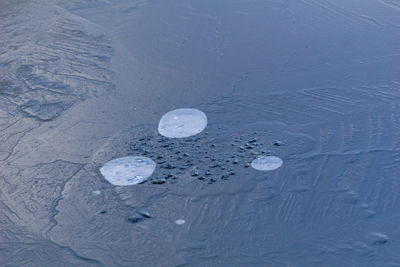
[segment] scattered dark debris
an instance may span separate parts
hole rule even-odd
[[[151,183],[154,184],[164,184],[166,181],[166,179],[161,177],[154,177],[156,178],[152,178]]]
[[[209,137],[215,138],[215,134],[207,134],[210,132],[204,132],[193,137],[178,139],[170,139],[157,134],[152,138],[148,136],[138,138],[139,142],[134,140],[130,142],[131,150],[154,158],[158,167],[149,182],[153,184],[175,183],[180,180],[178,178],[188,176],[210,183],[214,183],[219,180],[226,180],[232,176],[237,175],[237,168],[244,166],[246,169],[252,165],[248,161],[262,154],[266,155],[271,154],[271,145],[268,147],[264,147],[256,134],[250,134],[234,135],[229,140],[213,139]],[[282,141],[274,141],[272,145],[277,146],[285,145]]]

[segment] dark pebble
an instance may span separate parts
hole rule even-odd
[[[199,176],[200,175],[198,171],[199,170],[192,170],[190,174],[192,175],[190,176]]]
[[[285,143],[281,141],[274,141],[273,144],[275,146],[281,146],[285,145]]]
[[[152,180],[152,184],[162,184],[166,182],[167,181],[163,178],[158,177],[156,178],[155,178]]]
[[[175,169],[176,167],[170,164],[168,164],[164,167],[167,169]]]
[[[246,149],[250,149],[254,148],[254,146],[248,143],[245,144]]]
[[[374,244],[375,245],[382,245],[388,243],[389,239],[388,236],[382,233],[377,232],[373,232],[369,234],[368,238],[370,243]]]
[[[249,143],[256,143],[258,141],[256,140],[258,139],[254,138],[250,140]]]
[[[127,220],[128,222],[132,223],[136,223],[142,220],[143,219],[139,214],[135,212],[131,212],[128,217]]]

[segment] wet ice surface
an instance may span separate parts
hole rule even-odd
[[[264,171],[269,171],[274,170],[282,166],[283,162],[282,159],[279,158],[274,156],[269,156],[267,157],[263,156],[255,159],[251,162],[251,165],[254,169]]]
[[[13,266],[174,266],[186,264],[190,266],[285,266],[289,265],[310,266],[398,266],[400,261],[399,209],[400,111],[399,60],[398,51],[399,5],[393,1],[369,0],[360,5],[353,1],[219,1],[88,1],[84,0],[64,1],[0,1],[0,265]],[[108,161],[132,155],[144,156],[154,160],[158,167],[146,183],[121,187],[110,184],[99,171]],[[157,123],[165,112],[182,106],[195,107],[207,114],[208,124],[205,130],[192,137],[173,139],[160,136]],[[251,168],[251,161],[262,156],[276,156],[284,160],[284,165],[273,171],[261,172]],[[177,219],[185,219],[185,224],[177,225]]]
[[[158,130],[161,135],[171,138],[182,138],[192,136],[197,134],[201,132],[206,128],[207,124],[207,117],[202,111],[194,109],[186,108],[184,109],[179,109],[171,111],[162,116],[158,126]]]
[[[156,165],[152,160],[146,157],[140,157],[136,156],[134,157],[130,156],[112,160],[106,163],[100,170],[100,171],[104,178],[112,184],[118,186],[126,186],[138,184],[145,182],[151,175],[154,172]]]

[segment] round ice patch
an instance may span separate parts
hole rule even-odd
[[[179,225],[185,224],[185,220],[181,219],[179,219],[174,222]]]
[[[154,161],[146,157],[136,156],[129,156],[112,160],[106,163],[100,170],[101,174],[104,176],[107,181],[114,185],[119,186],[126,186],[133,185],[145,182],[151,175],[154,172],[156,165]]]
[[[188,108],[179,109],[173,110],[163,115],[159,123],[158,130],[160,134],[166,137],[173,138],[182,138],[192,136],[197,134],[201,132],[206,128],[207,124],[207,117],[202,111],[195,109]]]
[[[262,171],[269,171],[274,170],[282,166],[283,162],[279,157],[271,156],[261,156],[263,157],[258,157],[258,158],[252,161],[251,165],[254,169]]]

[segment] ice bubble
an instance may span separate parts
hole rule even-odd
[[[181,219],[179,219],[174,222],[179,225],[185,224],[185,220]]]
[[[279,157],[271,156],[261,156],[263,157],[259,157],[252,161],[251,165],[254,169],[262,171],[269,171],[277,169],[282,166],[283,162]]]
[[[182,138],[192,136],[197,134],[201,132],[206,128],[207,124],[207,117],[202,111],[195,109],[188,108],[179,109],[173,110],[163,115],[159,123],[158,130],[160,134],[166,137],[173,138]]]
[[[101,174],[104,176],[107,181],[114,185],[119,186],[126,186],[138,184],[145,182],[151,175],[154,171],[156,166],[155,162],[149,158],[145,157],[137,156],[128,156],[108,161],[100,170]]]

